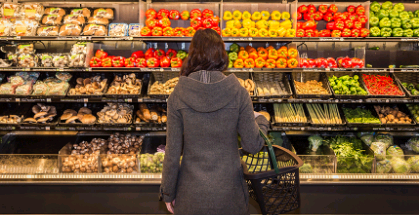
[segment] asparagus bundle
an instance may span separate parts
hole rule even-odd
[[[309,113],[312,119],[313,123],[318,124],[342,124],[342,120],[340,116],[337,104],[307,104],[308,110]]]
[[[280,104],[274,104],[275,120],[277,122],[281,123],[285,122],[289,123],[296,122],[307,122],[307,119],[304,112],[303,105],[304,104],[297,104],[284,103]]]

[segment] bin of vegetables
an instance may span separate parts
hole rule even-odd
[[[347,125],[352,126],[368,125],[377,124],[381,124],[381,123],[378,116],[376,112],[372,106],[360,105],[346,104],[342,107]]]
[[[409,97],[415,98],[419,98],[419,73],[417,72],[406,72],[402,73],[395,73],[394,75],[398,81],[402,88]]]
[[[409,109],[411,114],[412,114],[412,116],[415,120],[415,122],[419,123],[419,104],[406,104],[407,108]]]
[[[365,73],[367,74],[362,74],[363,84],[370,94],[370,97],[383,97],[387,98],[394,97],[401,98],[405,96],[405,94],[400,87],[391,74],[387,73]]]
[[[306,72],[302,72],[298,73],[292,73],[293,82],[293,89],[297,98],[317,98],[326,99],[330,98],[332,94],[331,94],[327,79],[324,75],[320,73]]]
[[[355,73],[351,72],[336,72],[334,73],[327,73],[329,84],[333,93],[334,97],[338,98],[349,99],[354,99],[365,98],[369,95],[360,78],[359,75],[352,75]]]
[[[411,118],[409,114],[409,111],[405,105],[399,104],[395,104],[397,105],[389,106],[385,106],[375,105],[374,107],[380,119],[382,124],[387,125],[399,126],[404,125],[413,125],[415,124]]]

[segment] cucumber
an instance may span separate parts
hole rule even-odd
[[[398,67],[403,68],[419,68],[419,65],[401,65]]]

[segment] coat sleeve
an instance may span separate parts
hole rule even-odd
[[[244,150],[252,154],[258,153],[264,144],[264,139],[260,135],[259,130],[260,126],[262,131],[266,133],[269,125],[267,120],[262,116],[260,116],[255,119],[253,107],[251,99],[249,96],[244,97],[244,98],[240,104],[239,113],[238,127],[238,132],[241,138],[241,145]]]
[[[183,142],[183,123],[181,114],[175,109],[170,101],[168,101],[167,116],[167,131],[165,153],[162,176],[161,193],[164,202],[171,202],[175,199],[179,168],[180,168],[180,158],[182,150]]]

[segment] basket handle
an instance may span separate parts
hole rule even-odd
[[[269,139],[260,128],[259,130],[260,134],[265,141],[268,147],[269,155],[274,169],[276,174],[279,174],[280,172],[277,165],[277,160],[275,156],[271,141]]]

